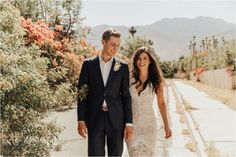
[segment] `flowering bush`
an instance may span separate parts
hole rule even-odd
[[[0,109],[1,123],[0,127],[1,133],[0,139],[1,141],[1,155],[6,156],[49,156],[50,150],[54,149],[53,141],[54,142],[61,130],[59,126],[53,122],[45,121],[45,119],[48,115],[58,104],[52,90],[50,88],[46,79],[47,64],[48,60],[45,58],[39,57],[38,53],[39,49],[37,46],[25,46],[23,37],[25,33],[20,24],[19,17],[19,11],[15,9],[12,5],[7,2],[3,3],[0,3],[0,36],[1,34],[0,43],[0,67],[1,71],[0,76],[0,83],[1,111]]]
[[[52,46],[55,50],[59,50],[62,48],[62,44],[60,41],[56,40],[59,34],[59,33],[49,29],[47,24],[42,20],[38,20],[38,21],[34,23],[30,20],[32,19],[26,19],[22,18],[21,21],[22,26],[25,30],[27,34],[26,36],[27,36],[26,40],[29,44],[33,42],[34,43],[35,43],[39,46],[41,46],[45,44],[48,44]],[[55,29],[59,32],[62,28],[62,26],[58,25],[57,25]]]
[[[236,59],[235,61],[236,53],[236,47],[235,40],[227,41],[224,40],[221,45],[218,41],[217,46],[213,44],[209,44],[206,49],[198,51],[194,51],[191,56],[185,58],[176,62],[177,61],[173,61],[173,64],[177,67],[178,71],[185,71],[188,77],[189,77],[189,75],[192,70],[196,76],[197,76],[201,75],[203,71],[210,70],[221,69],[225,69],[226,67],[226,72],[231,76],[236,74]]]
[[[54,110],[59,110],[66,106],[70,108],[77,99],[77,95],[76,86],[80,71],[81,65],[85,57],[95,55],[96,53],[95,49],[83,39],[77,41],[72,38],[64,37],[64,27],[61,25],[56,25],[52,27],[42,20],[35,20],[36,22],[20,17],[21,13],[9,1],[0,1],[0,63],[1,72],[0,75],[1,119],[1,123],[0,127],[1,131],[0,137],[1,143],[1,155],[8,156],[49,156],[51,150],[55,148],[53,143],[62,129],[54,123],[46,120],[47,116]],[[83,99],[83,93],[78,98]],[[19,4],[25,2],[20,0]]]
[[[229,77],[231,77],[235,74],[236,68],[235,70],[235,65],[230,65],[226,67],[226,71]]]
[[[92,56],[97,55],[97,52],[95,51],[95,47],[94,47],[87,43],[86,39],[82,38],[77,42],[66,37],[62,38],[60,32],[63,28],[63,26],[57,25],[56,25],[54,30],[49,29],[48,25],[43,21],[39,20],[34,23],[30,19],[26,19],[22,18],[21,21],[22,27],[25,29],[26,33],[25,38],[28,45],[35,43],[37,45],[42,49],[41,55],[46,57],[50,59],[51,67],[54,68],[60,66],[69,69],[67,74],[67,78],[73,82],[74,81],[79,77],[80,70],[83,59]]]
[[[201,66],[202,67],[197,68],[193,70],[194,74],[194,77],[195,75],[198,79],[199,77],[205,70],[205,68]]]

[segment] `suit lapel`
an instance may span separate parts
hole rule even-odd
[[[106,87],[111,80],[113,76],[115,71],[113,70],[115,65],[116,61],[115,57],[114,57],[110,71],[107,82]]]
[[[105,87],[104,84],[101,71],[100,66],[99,60],[99,56],[97,56],[95,60],[95,68],[96,70],[95,71],[97,72],[98,78],[100,79],[100,83],[101,81],[104,88]]]

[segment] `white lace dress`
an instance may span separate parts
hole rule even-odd
[[[157,156],[156,148],[157,138],[157,130],[158,130],[157,126],[155,113],[153,107],[153,101],[155,94],[152,89],[149,85],[138,95],[138,93],[135,87],[135,85],[131,85],[130,89],[130,93],[132,98],[132,103],[133,123],[133,127],[134,127],[132,140],[129,142],[127,142],[127,146],[128,150],[130,156]]]

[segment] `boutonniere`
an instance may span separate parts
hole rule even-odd
[[[113,68],[114,71],[118,71],[121,66],[121,63],[118,61],[117,60],[114,66],[114,70]]]

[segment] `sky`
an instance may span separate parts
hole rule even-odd
[[[176,17],[193,18],[200,16],[204,16],[218,18],[222,19],[228,22],[236,24],[236,1],[234,0],[198,0],[199,1],[193,0],[137,0],[82,0],[82,6],[81,15],[86,18],[84,23],[89,26],[95,26],[103,24],[111,25],[115,26],[120,25],[128,26],[147,25],[151,24],[160,20],[164,18],[172,18]]]

